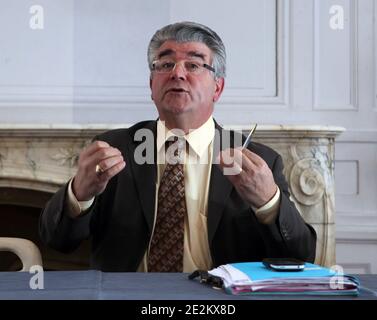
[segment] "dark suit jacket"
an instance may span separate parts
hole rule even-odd
[[[150,129],[156,135],[156,121],[145,121],[126,129],[111,130],[95,138],[105,141],[120,150],[126,162],[126,168],[110,180],[104,192],[98,196],[86,215],[72,220],[64,211],[67,192],[66,184],[50,199],[40,217],[40,234],[43,241],[50,246],[62,252],[70,252],[77,248],[83,239],[91,237],[92,242],[90,266],[103,271],[136,271],[149,244],[153,226],[155,202],[156,164],[137,164],[134,159],[134,150],[141,142],[134,139],[136,131],[143,128]],[[243,200],[216,164],[212,164],[208,203],[208,240],[214,267],[231,262],[252,261],[259,261],[266,257],[293,257],[307,261],[313,261],[315,257],[316,233],[310,225],[306,224],[289,198],[288,186],[282,172],[283,166],[281,157],[273,150],[261,144],[251,142],[248,148],[263,158],[273,172],[274,178],[281,191],[281,197],[279,213],[275,223],[268,225],[259,223],[252,209]],[[221,136],[217,135],[213,145],[219,145],[221,149],[225,148]],[[226,131],[216,124],[216,129],[223,133]],[[238,134],[230,131],[231,136]]]

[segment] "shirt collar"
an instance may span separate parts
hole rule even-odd
[[[196,129],[191,130],[188,134],[184,135],[185,140],[187,141],[189,145],[200,158],[208,148],[214,137],[215,133],[215,128],[214,121],[211,115],[203,125]],[[157,152],[159,152],[163,145],[164,146],[166,141],[172,136],[179,135],[177,132],[174,132],[174,129],[170,130],[165,126],[164,122],[159,119],[157,122]]]

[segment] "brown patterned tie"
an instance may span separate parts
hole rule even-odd
[[[185,142],[175,140],[174,144],[169,147],[168,151],[173,150],[174,157],[168,161],[161,179],[158,194],[158,205],[156,221],[148,258],[148,272],[183,272],[183,256],[184,234],[184,222],[187,211],[185,198],[184,177],[183,164],[179,157],[185,146]]]

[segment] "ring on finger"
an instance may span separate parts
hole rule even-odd
[[[95,168],[96,175],[97,174],[99,175],[102,174],[104,171],[100,165],[98,163]]]

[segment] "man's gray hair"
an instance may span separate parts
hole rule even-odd
[[[180,22],[178,23],[170,24],[156,31],[151,40],[148,47],[148,62],[150,70],[152,70],[152,64],[156,57],[158,49],[162,46],[165,41],[170,40],[183,43],[184,42],[200,42],[205,44],[213,52],[213,58],[212,65],[215,70],[215,78],[226,77],[226,54],[225,47],[220,37],[211,29],[201,24],[192,22]]]

